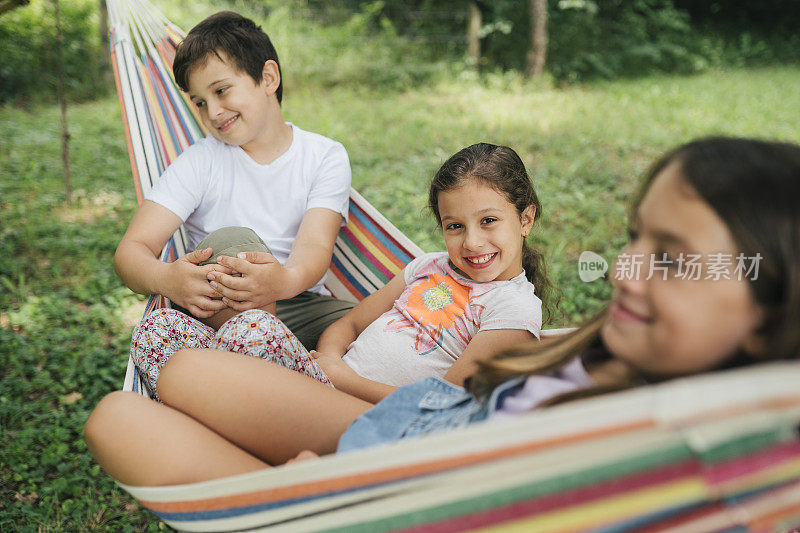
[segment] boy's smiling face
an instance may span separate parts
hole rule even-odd
[[[273,85],[277,86],[273,77],[266,67],[261,82],[257,83],[245,72],[237,69],[222,52],[218,58],[216,54],[210,54],[205,62],[192,69],[189,74],[189,96],[198,109],[202,122],[217,139],[227,144],[239,146],[253,157],[259,147],[270,141],[266,136],[274,113],[273,108],[278,105],[274,93]],[[284,123],[279,115],[280,124]]]

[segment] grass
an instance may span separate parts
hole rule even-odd
[[[425,250],[441,249],[440,238],[424,205],[426,183],[439,165],[453,152],[476,141],[508,144],[519,152],[533,176],[545,211],[533,241],[545,252],[553,279],[563,292],[562,315],[553,325],[571,324],[600,308],[610,292],[605,282],[581,283],[575,261],[582,250],[593,250],[610,260],[623,245],[627,211],[640,174],[654,158],[673,145],[701,135],[722,133],[800,141],[800,94],[785,88],[800,85],[800,69],[773,69],[712,72],[693,77],[656,77],[558,89],[524,83],[512,76],[457,79],[428,89],[371,92],[340,88],[317,91],[288,84],[284,106],[285,117],[302,127],[341,140],[350,152],[355,187]],[[117,101],[111,98],[69,108],[75,200],[66,206],[61,178],[58,110],[50,106],[27,111],[0,107],[0,374],[0,531],[155,531],[166,528],[118,488],[95,464],[82,441],[82,426],[96,401],[122,384],[131,329],[141,312],[143,297],[132,294],[115,276],[111,263],[113,251],[136,207]]]

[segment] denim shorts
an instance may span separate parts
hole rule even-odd
[[[479,400],[463,388],[439,378],[431,377],[398,389],[354,421],[340,438],[337,453],[373,446],[398,440],[463,427],[486,419],[502,402],[507,395],[516,391],[524,384],[524,379],[515,379],[498,386],[487,399]]]

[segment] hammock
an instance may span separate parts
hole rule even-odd
[[[171,527],[192,531],[252,530],[269,527],[271,531],[455,531],[469,529],[544,531],[720,531],[748,526],[758,531],[785,530],[800,522],[800,447],[795,428],[800,419],[799,364],[778,364],[683,380],[564,405],[504,421],[480,424],[461,430],[203,483],[170,487],[122,487]],[[179,153],[205,134],[194,107],[174,83],[171,66],[176,46],[184,34],[144,0],[109,0],[112,62],[139,203],[163,170]],[[422,251],[356,192],[351,190],[349,223],[339,234],[326,284],[335,296],[358,301],[381,286]],[[167,244],[161,258],[169,262],[186,252],[186,236],[182,227]],[[146,393],[130,360],[123,389]],[[170,305],[162,296],[152,296],[145,311]]]
[[[138,203],[142,202],[145,195],[170,163],[186,148],[207,134],[194,106],[175,83],[171,67],[177,45],[185,34],[145,2],[108,0],[111,29],[111,59],[122,112]],[[348,222],[337,237],[325,285],[335,297],[357,302],[383,286],[409,262],[424,252],[386,219],[355,190],[351,188]],[[185,229],[181,227],[170,240],[162,253],[162,260],[171,262],[187,252]],[[129,363],[124,388],[146,394],[131,359]],[[170,305],[165,297],[153,294],[148,302],[145,313]]]

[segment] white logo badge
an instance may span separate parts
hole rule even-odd
[[[588,251],[583,251],[579,257],[578,264],[578,271],[580,279],[584,282],[591,282],[597,279],[605,277],[608,270],[608,264],[604,258],[594,252]]]

